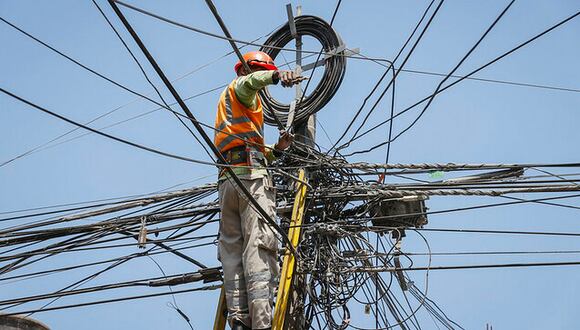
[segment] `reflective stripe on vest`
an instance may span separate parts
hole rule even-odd
[[[224,121],[224,124],[228,125],[232,124],[233,116],[233,115],[231,107],[231,101],[229,93],[226,93],[225,95],[225,99],[226,115],[227,121]]]
[[[249,108],[242,104],[237,98],[235,94],[235,89],[236,79],[222,93],[218,107],[215,124],[214,143],[220,152],[224,152],[234,147],[244,145],[249,142],[253,143],[264,153],[263,122],[263,115],[261,102],[258,96],[256,103],[256,109]]]
[[[219,150],[227,151],[228,150],[223,148],[233,141],[237,139],[251,140],[254,138],[261,138],[261,136],[258,132],[254,131],[248,131],[250,132],[241,133],[233,135],[229,135],[220,142],[217,146]],[[227,148],[230,149],[232,148]]]

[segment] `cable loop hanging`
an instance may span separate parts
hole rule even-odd
[[[327,104],[337,91],[344,77],[346,69],[346,58],[344,54],[344,45],[340,37],[328,23],[319,17],[307,15],[302,15],[295,18],[297,34],[301,36],[311,36],[318,40],[326,53],[336,52],[335,56],[326,56],[324,65],[325,69],[320,82],[311,93],[303,98],[301,103],[297,107],[297,112],[294,119],[294,124],[299,124],[305,121],[311,115],[315,114]],[[267,124],[276,126],[276,118],[283,122],[287,122],[290,104],[283,104],[274,99],[267,88],[259,93],[264,107],[264,120]],[[293,40],[289,24],[287,23],[266,39],[261,50],[275,59],[283,47]]]

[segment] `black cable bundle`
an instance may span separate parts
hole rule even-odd
[[[304,122],[309,116],[314,114],[327,104],[336,92],[342,81],[346,68],[346,59],[342,50],[335,56],[331,56],[325,59],[325,70],[321,81],[310,95],[302,98],[301,102],[297,104],[294,124],[298,124]],[[315,38],[321,43],[324,52],[330,52],[342,45],[342,41],[340,37],[328,23],[319,17],[307,15],[302,15],[295,18],[295,22],[297,33],[302,36],[307,35]],[[264,107],[264,119],[267,124],[273,125],[277,125],[276,118],[283,123],[286,123],[290,106],[279,102],[273,98],[266,88],[260,94],[261,99]],[[289,24],[287,23],[271,35],[266,41],[261,49],[275,59],[283,47],[293,40]],[[272,46],[272,48],[266,46]]]

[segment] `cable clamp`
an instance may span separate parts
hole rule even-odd
[[[147,229],[146,224],[147,220],[147,216],[142,216],[141,219],[141,226],[139,231],[138,242],[138,248],[142,249],[146,249],[147,235]]]

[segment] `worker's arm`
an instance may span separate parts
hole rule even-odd
[[[294,73],[290,71],[257,71],[250,74],[240,77],[236,80],[235,91],[237,99],[243,104],[251,109],[256,107],[257,92],[261,89],[268,85],[276,84],[280,81],[282,82],[282,86],[289,87],[298,82]],[[265,156],[270,162],[281,155],[281,151],[287,149],[293,139],[293,135],[287,132],[281,132],[281,134],[278,142],[265,150]]]
[[[273,162],[277,158],[281,156],[283,151],[287,149],[290,146],[294,139],[294,135],[290,133],[285,131],[281,131],[279,139],[277,143],[273,145],[270,145],[265,148],[265,156],[268,162]]]
[[[238,100],[247,107],[255,109],[257,92],[268,85],[277,84],[280,80],[282,87],[290,87],[306,78],[298,76],[292,71],[276,70],[278,71],[257,71],[238,78],[234,89]]]
[[[237,99],[248,108],[255,108],[256,104],[256,96],[258,91],[268,85],[275,84],[278,82],[278,79],[273,79],[276,71],[257,71],[240,77],[236,80],[235,91]]]

